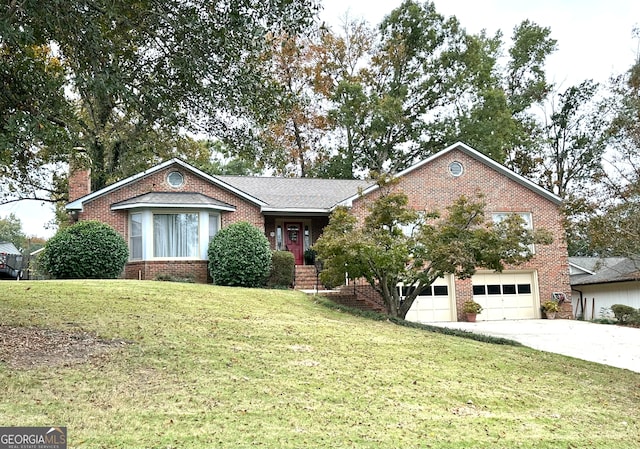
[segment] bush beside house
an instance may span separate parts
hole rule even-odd
[[[272,256],[269,242],[263,232],[256,227],[247,222],[236,222],[218,232],[210,242],[208,251],[209,263],[209,270],[214,283],[218,285],[250,287],[260,287],[264,286],[270,273]]]
[[[615,317],[619,324],[624,325],[628,325],[637,327],[640,326],[640,309],[636,309],[630,306],[622,304],[614,304],[611,309]]]
[[[295,259],[293,254],[288,251],[273,251],[272,256],[272,264],[267,286],[273,288],[287,288],[293,285],[295,268]]]
[[[59,231],[47,242],[44,252],[40,258],[41,267],[54,278],[61,279],[111,279],[118,278],[121,274],[129,256],[127,243],[121,235],[111,227],[101,222],[88,220],[80,222]]]

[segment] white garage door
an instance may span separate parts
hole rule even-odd
[[[433,285],[425,288],[415,300],[406,316],[406,320],[420,323],[439,322],[445,322],[456,321],[452,315],[452,298],[454,293],[450,284],[449,278],[438,278]],[[412,287],[400,286],[401,290],[401,296],[406,296]]]
[[[537,318],[537,289],[535,272],[512,272],[492,273],[478,273],[472,277],[473,291],[473,299],[484,307],[482,313],[477,316],[477,320],[489,321],[510,319],[532,319]]]

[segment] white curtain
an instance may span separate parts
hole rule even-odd
[[[154,257],[197,257],[198,253],[198,213],[181,213],[179,214],[154,214]]]

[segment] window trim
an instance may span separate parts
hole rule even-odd
[[[177,189],[183,187],[185,183],[185,178],[183,174],[181,172],[176,170],[172,170],[167,174],[166,179],[167,184],[171,187],[175,189]],[[180,178],[180,182],[176,184],[174,184],[171,180],[172,176],[173,176],[177,174]]]

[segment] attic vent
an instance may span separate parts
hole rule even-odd
[[[167,177],[167,181],[169,185],[175,188],[181,187],[184,183],[184,179],[183,175],[179,172],[175,171],[169,173]]]
[[[449,164],[449,171],[454,177],[458,177],[462,175],[464,170],[463,166],[460,162],[456,161],[454,161]]]

